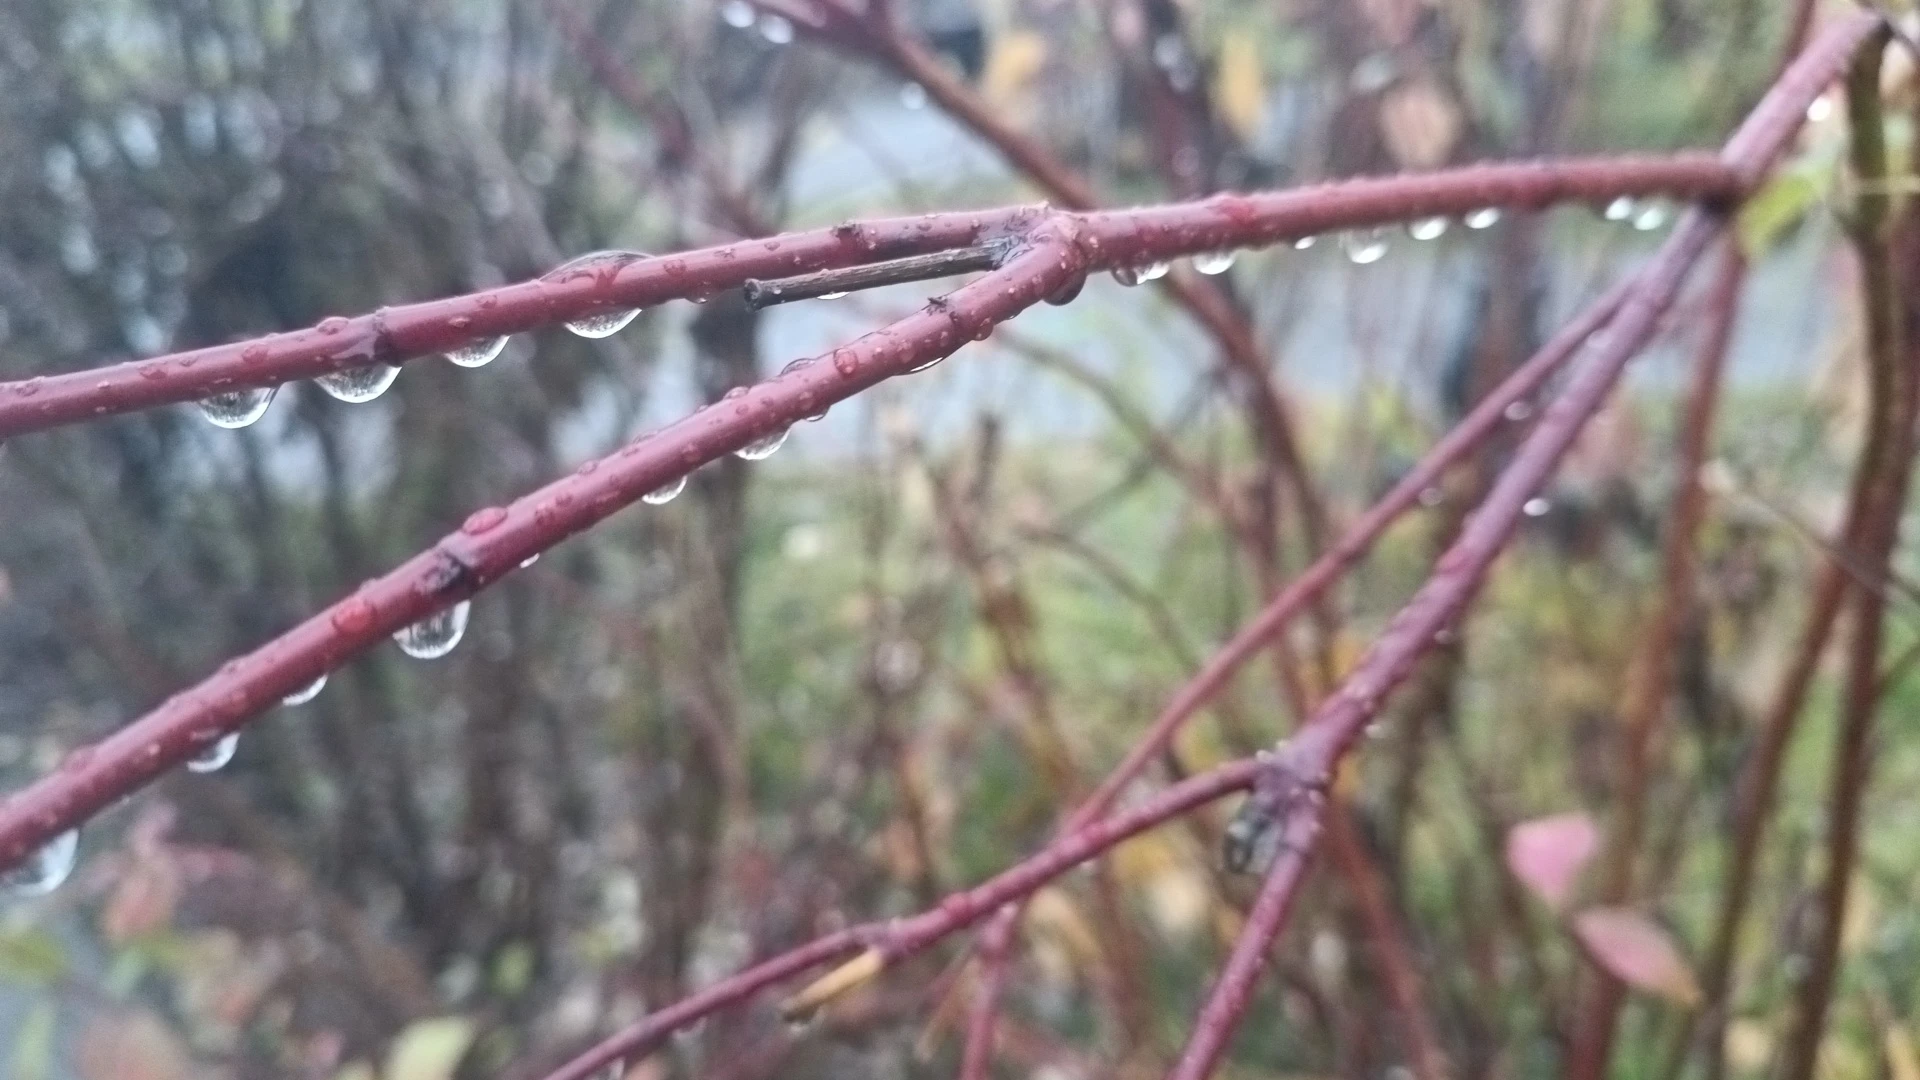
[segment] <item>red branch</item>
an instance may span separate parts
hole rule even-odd
[[[1169,1080],[1202,1080],[1213,1072],[1235,1025],[1252,998],[1250,970],[1259,967],[1283,924],[1326,812],[1320,790],[1371,722],[1385,697],[1404,680],[1437,637],[1463,611],[1521,520],[1523,505],[1540,489],[1672,304],[1688,270],[1724,225],[1718,215],[1696,209],[1683,218],[1653,261],[1637,275],[1626,298],[1568,384],[1518,450],[1426,582],[1394,618],[1345,681],[1263,771],[1247,810],[1276,819],[1284,840],[1256,904]],[[1722,159],[1751,181],[1762,177],[1787,144],[1812,101],[1883,24],[1880,16],[1861,13],[1836,23],[1795,61],[1728,143]]]
[[[643,259],[436,300],[388,307],[356,318],[330,317],[312,328],[77,372],[0,383],[0,438],[248,387],[267,386],[380,363],[397,364],[500,335],[519,333],[604,311],[650,307],[671,299],[702,298],[743,286],[746,281],[851,266],[1027,235],[1045,221],[1071,219],[1084,241],[1088,270],[1100,270],[1421,217],[1463,213],[1486,206],[1534,210],[1563,201],[1599,202],[1622,194],[1719,201],[1737,199],[1746,189],[1736,172],[1707,154],[1690,153],[1658,158],[1622,157],[1502,164],[1320,185],[1273,193],[1225,194],[1194,202],[1074,215],[1030,207],[873,220]]]

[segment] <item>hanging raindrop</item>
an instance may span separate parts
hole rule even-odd
[[[507,343],[508,339],[505,335],[488,340],[476,341],[444,353],[447,359],[458,366],[473,368],[484,366],[499,356]]]
[[[1109,272],[1114,281],[1123,286],[1130,287],[1138,285],[1141,279],[1136,268],[1123,266],[1114,268]]]
[[[1650,202],[1640,208],[1633,218],[1632,227],[1638,231],[1653,231],[1663,226],[1668,218],[1668,212],[1665,206],[1656,202]]]
[[[687,475],[683,475],[658,488],[643,495],[642,502],[652,505],[664,505],[670,502],[675,498],[685,489],[687,482]]]
[[[1379,228],[1365,231],[1345,233],[1342,237],[1343,248],[1349,260],[1358,265],[1367,265],[1377,262],[1384,257],[1388,249],[1388,242]]]
[[[41,896],[52,892],[68,879],[76,863],[78,830],[70,830],[56,837],[31,854],[17,867],[0,873],[0,894],[15,897]]]
[[[284,705],[290,706],[303,704],[312,700],[321,692],[328,682],[328,673],[323,673],[312,682],[285,696],[282,700]]]
[[[1410,222],[1405,229],[1411,238],[1418,241],[1427,241],[1436,239],[1446,232],[1450,223],[1445,216],[1435,216]]]
[[[755,23],[756,13],[751,3],[746,0],[728,0],[720,9],[721,17],[726,24],[737,29],[747,29]]]
[[[1294,250],[1306,250],[1314,246],[1317,241],[1317,236],[1311,235],[1300,237],[1294,240],[1293,244]]]
[[[771,456],[780,449],[788,437],[789,429],[781,428],[749,443],[736,451],[736,455],[744,460],[753,461],[763,460]]]
[[[1167,261],[1155,261],[1138,268],[1137,277],[1140,282],[1148,282],[1160,279],[1169,272],[1170,266]]]
[[[260,419],[266,413],[277,390],[277,385],[218,393],[201,400],[197,404],[204,416],[212,423],[222,428],[235,429],[247,427]]]
[[[794,37],[794,26],[787,18],[773,14],[765,14],[758,21],[758,29],[761,36],[768,42],[775,45],[783,45],[791,42]]]
[[[1472,211],[1463,217],[1463,222],[1469,230],[1482,230],[1490,227],[1497,223],[1502,217],[1502,211],[1496,207],[1487,207]]]
[[[397,365],[373,364],[319,376],[314,380],[328,394],[342,402],[361,403],[377,399],[393,384],[399,372]]]
[[[393,638],[407,655],[421,659],[433,659],[446,655],[459,643],[465,631],[470,611],[470,601],[463,600],[450,607],[431,614],[393,634]]]
[[[537,563],[542,553],[536,552],[523,559],[517,566],[521,569],[526,569]]]
[[[541,278],[546,281],[566,281],[582,275],[599,276],[613,274],[628,263],[648,257],[645,253],[618,249],[592,252],[573,259],[550,271]],[[594,339],[609,337],[626,326],[638,315],[638,308],[593,313],[564,324],[568,330],[579,336]]]
[[[1538,518],[1548,513],[1551,508],[1550,501],[1542,497],[1536,497],[1526,501],[1521,509],[1526,516]]]
[[[847,296],[849,292],[843,291],[835,291],[821,294],[817,299],[824,300],[834,300],[841,299]]]
[[[1515,400],[1507,405],[1503,412],[1504,417],[1510,421],[1518,422],[1526,420],[1532,415],[1533,409],[1531,404],[1523,400]]]
[[[1626,221],[1636,213],[1636,204],[1632,198],[1627,196],[1619,196],[1608,203],[1603,211],[1604,219],[1610,221]]]
[[[1191,257],[1191,263],[1195,271],[1203,275],[1212,276],[1223,273],[1232,267],[1238,254],[1231,250],[1199,253]]]
[[[193,773],[210,773],[218,770],[230,762],[235,755],[239,738],[238,732],[230,732],[208,745],[186,762],[186,768]]]

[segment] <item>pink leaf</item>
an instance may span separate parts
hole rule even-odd
[[[1594,908],[1581,913],[1574,919],[1574,932],[1593,960],[1623,983],[1685,1005],[1696,1005],[1702,996],[1693,972],[1665,930],[1640,913],[1620,908]]]
[[[1506,860],[1510,871],[1546,903],[1556,909],[1564,907],[1579,872],[1598,848],[1598,832],[1588,814],[1575,812],[1538,819],[1514,826],[1507,835]]]

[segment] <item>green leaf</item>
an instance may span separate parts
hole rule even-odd
[[[418,1021],[401,1033],[391,1047],[384,1080],[449,1080],[475,1035],[472,1020],[455,1016]]]
[[[1820,187],[1813,176],[1803,171],[1783,171],[1772,178],[1742,206],[1736,221],[1737,236],[1743,251],[1750,259],[1764,254],[1783,232],[1800,220],[1820,198]]]

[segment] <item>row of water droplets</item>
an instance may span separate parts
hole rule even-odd
[[[1671,215],[1666,205],[1658,200],[1639,200],[1623,196],[1608,203],[1600,212],[1604,220],[1626,223],[1638,231],[1653,231],[1666,224]],[[1355,265],[1369,265],[1383,259],[1391,247],[1390,229],[1383,226],[1346,231],[1340,235],[1341,250]],[[1132,286],[1162,278],[1171,266],[1164,260],[1140,265],[1118,267],[1111,271],[1113,278],[1122,285]],[[1443,214],[1410,221],[1403,227],[1408,238],[1423,242],[1437,240],[1448,232],[1453,220]],[[1189,259],[1194,271],[1208,276],[1222,274],[1236,262],[1237,253],[1232,249],[1195,254]],[[1468,212],[1459,219],[1464,228],[1476,231],[1490,228],[1502,219],[1502,209],[1490,206]],[[1312,248],[1319,238],[1309,234],[1291,241],[1296,251]]]
[[[197,402],[204,416],[218,427],[233,429],[248,427],[267,413],[279,386],[246,388],[214,394]],[[346,403],[364,403],[381,397],[396,381],[400,367],[388,364],[369,364],[319,376],[313,381],[331,396]],[[542,280],[563,281],[582,274],[608,274],[633,261],[648,257],[642,252],[611,250],[585,254],[549,272]],[[621,309],[587,314],[564,324],[573,334],[590,339],[606,338],[626,327],[639,313],[638,309]],[[502,354],[510,338],[502,335],[470,342],[445,352],[446,359],[457,366],[472,368],[484,367]],[[339,333],[350,325],[345,318],[331,317],[316,326],[321,333]],[[246,358],[265,360],[266,347],[257,345],[259,356]]]
[[[24,898],[45,895],[55,890],[69,878],[77,862],[79,832],[70,828],[28,856],[19,866],[0,873],[0,898]],[[220,769],[233,759],[238,745],[238,732],[231,732],[209,744],[186,762],[186,769],[196,773],[208,773]],[[328,680],[324,673],[312,682],[285,696],[284,704],[297,705],[310,701],[318,695]]]

